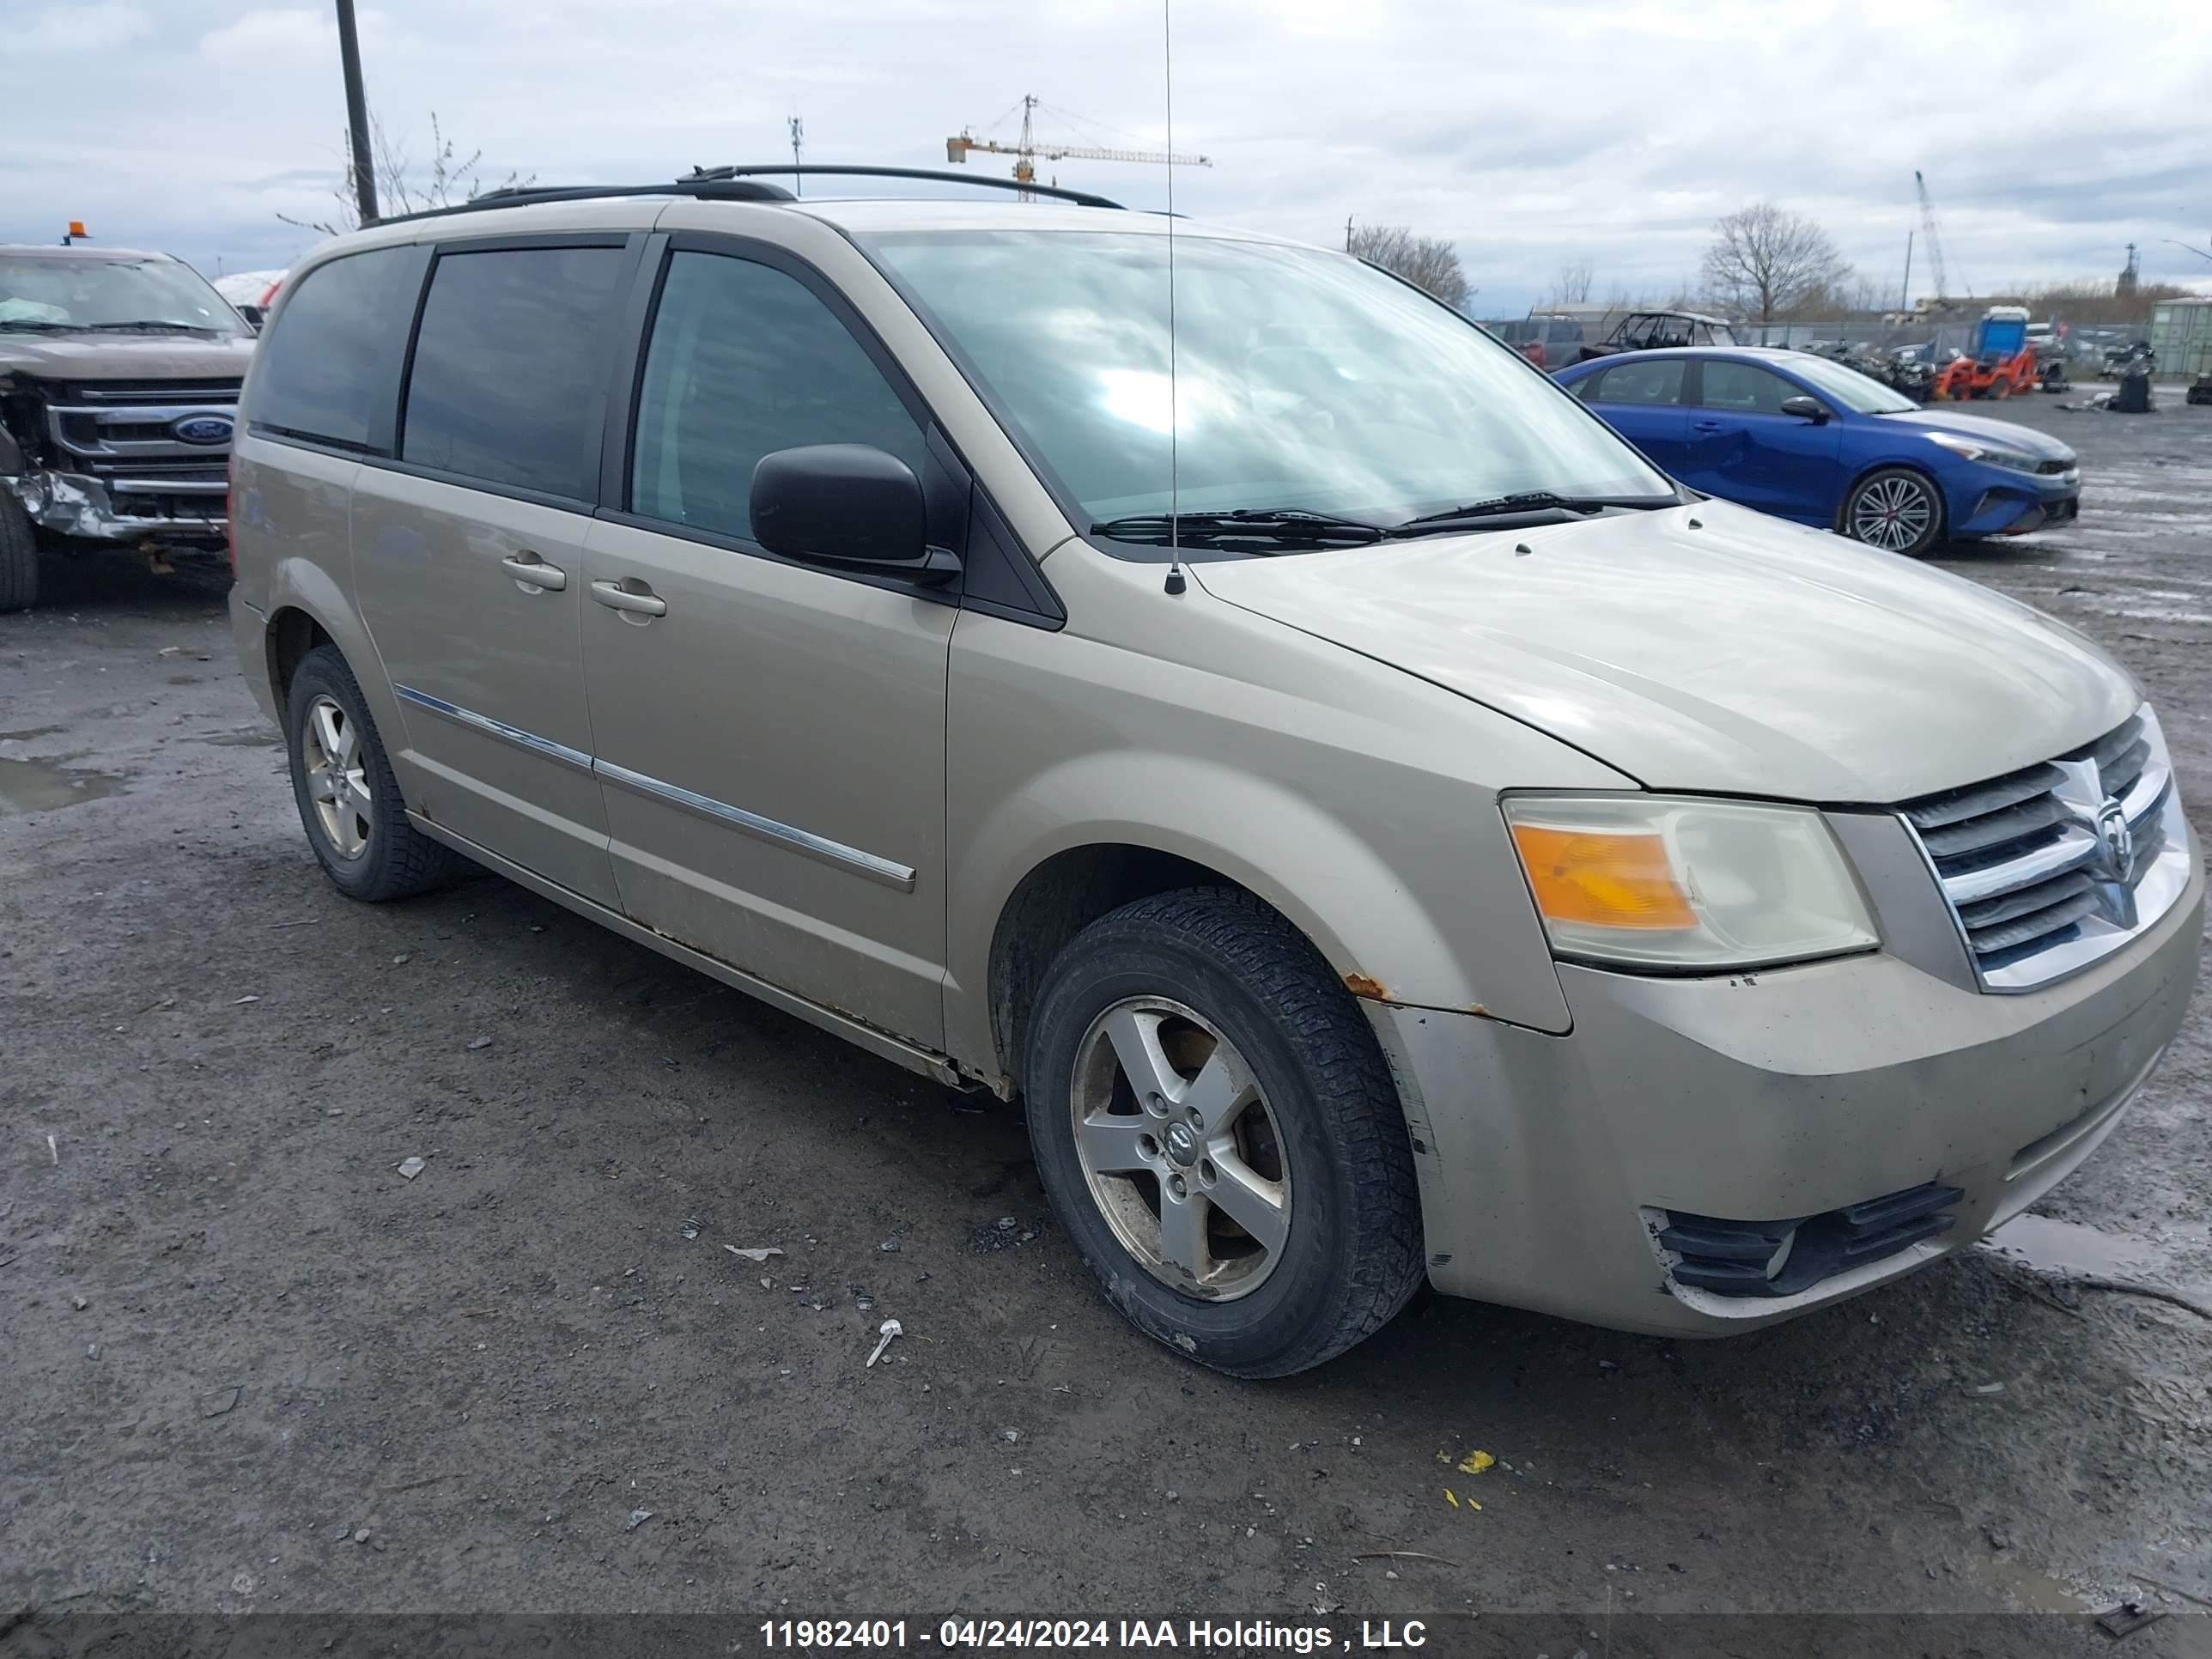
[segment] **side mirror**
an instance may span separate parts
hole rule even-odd
[[[1816,424],[1825,423],[1829,417],[1829,411],[1817,398],[1802,394],[1785,398],[1779,405],[1779,413],[1808,420]]]
[[[825,444],[790,448],[766,454],[756,465],[748,500],[753,538],[769,551],[791,559],[908,574],[931,586],[949,580],[961,570],[955,554],[927,544],[925,501],[921,483],[908,465],[884,450],[860,444]]]

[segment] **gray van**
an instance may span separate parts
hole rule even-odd
[[[920,1073],[1024,1102],[1042,1184],[1103,1291],[1139,1328],[1207,1365],[1255,1377],[1313,1366],[1379,1328],[1425,1279],[1441,1290],[1639,1331],[1719,1335],[1826,1306],[1954,1251],[2037,1200],[2109,1135],[2178,1027],[2197,972],[2203,880],[2156,714],[2127,673],[2087,639],[1972,584],[1680,489],[1522,358],[1418,289],[1337,252],[1037,189],[1038,201],[793,199],[755,169],[642,188],[523,191],[354,234],[315,250],[280,292],[245,390],[233,482],[237,649],[258,700],[283,726],[308,845],[340,891],[371,902],[420,893],[467,860]]]

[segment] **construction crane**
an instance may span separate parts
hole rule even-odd
[[[1926,251],[1935,273],[1937,301],[1939,305],[1949,296],[1946,264],[1933,203],[1921,172],[1916,168],[1914,174],[1922,216]],[[1965,297],[1972,299],[1971,286],[1966,285],[1963,275],[1961,280],[1966,289]]]
[[[1211,167],[1209,156],[1137,149],[1082,146],[1036,139],[1033,130],[1033,114],[1041,101],[1032,94],[1021,99],[1022,121],[1018,142],[1010,144],[981,137],[969,127],[946,140],[948,162],[964,164],[970,151],[1012,155],[1016,158],[1011,175],[1024,186],[1036,183],[1036,160],[1041,156],[1047,160],[1077,159],[1181,166]]]

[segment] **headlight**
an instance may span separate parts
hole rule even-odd
[[[1644,795],[1506,798],[1504,810],[1533,896],[1557,956],[1613,965],[1667,970],[1707,970],[1794,962],[1870,948],[1879,941],[1853,876],[1822,817],[1809,808]]]
[[[1994,447],[1963,435],[1936,430],[1926,434],[1929,441],[1946,447],[1966,459],[2010,470],[2034,473],[2039,464],[2035,458]]]

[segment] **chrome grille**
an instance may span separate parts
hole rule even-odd
[[[197,416],[235,422],[237,381],[180,382],[171,387],[131,385],[117,390],[137,390],[143,400],[125,402],[118,395],[88,402],[50,401],[46,409],[49,437],[64,470],[101,479],[112,490],[152,488],[143,481],[159,471],[187,473],[198,481],[182,485],[186,490],[222,492],[229,446],[228,438],[211,443],[188,443],[175,433],[178,423]],[[91,389],[80,386],[80,398]]]
[[[1985,989],[2021,990],[2047,982],[2115,950],[2164,912],[2187,884],[2186,854],[2166,749],[2154,712],[2146,705],[2118,727],[2076,750],[1991,780],[1921,798],[1899,809],[1929,858]]]
[[[239,398],[243,379],[226,378],[146,381],[100,380],[73,383],[63,390],[61,401],[106,404],[234,404]]]

